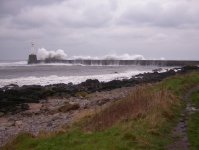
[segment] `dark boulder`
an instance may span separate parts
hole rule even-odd
[[[199,70],[199,67],[197,66],[193,66],[189,65],[191,66],[185,66],[181,68],[181,72],[193,71],[194,70]]]
[[[89,93],[90,92],[94,92],[98,90],[101,86],[101,83],[96,79],[88,79],[84,82],[80,83],[78,87],[82,90],[80,91],[85,91]]]

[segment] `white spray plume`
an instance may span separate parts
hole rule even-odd
[[[101,59],[99,57],[87,56],[73,56],[69,59],[82,60],[96,60]]]
[[[125,54],[119,55],[114,54],[112,55],[107,55],[103,57],[103,59],[108,60],[144,60],[145,58],[141,55],[130,55],[126,53]]]
[[[37,55],[39,60],[52,59],[56,59],[61,60],[65,59],[67,55],[63,50],[59,49],[55,51],[49,51],[44,48],[40,48],[39,50],[38,48]]]
[[[96,59],[109,60],[144,60],[145,58],[141,55],[130,55],[126,53],[127,54],[118,55],[114,54],[110,55],[106,55],[101,57],[84,56],[74,56],[70,58],[73,59],[77,59],[81,60],[82,58],[82,60],[89,59],[98,60]]]
[[[115,54],[107,55],[101,57],[85,56],[76,56],[68,57],[67,59],[84,60],[89,59],[87,60],[91,59],[95,60],[99,59],[106,60],[145,60],[145,58],[141,55],[130,55],[127,53],[119,55]],[[63,50],[59,49],[55,51],[49,51],[44,48],[40,48],[39,50],[38,48],[37,55],[39,60],[54,59],[56,59],[61,60],[66,59],[67,56],[67,55]]]

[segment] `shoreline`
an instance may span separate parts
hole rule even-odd
[[[67,126],[74,122],[78,117],[83,115],[86,113],[90,113],[95,112],[97,108],[103,106],[103,107],[110,103],[127,96],[130,91],[135,87],[144,84],[148,84],[155,83],[161,81],[166,78],[178,74],[184,74],[190,71],[199,70],[199,68],[194,66],[187,66],[183,67],[177,71],[171,69],[166,72],[159,73],[156,71],[152,73],[147,73],[136,75],[129,79],[119,80],[115,80],[108,82],[100,82],[97,80],[91,80],[89,79],[81,83],[76,85],[70,84],[60,84],[44,86],[40,86],[36,85],[19,87],[15,85],[12,88],[8,87],[4,87],[1,91],[0,97],[1,102],[1,106],[0,111],[4,110],[0,117],[0,147],[16,137],[20,133],[26,132],[30,133],[34,136],[36,136],[42,132],[52,132],[59,131],[63,126]],[[5,95],[2,94],[3,91]]]
[[[103,91],[107,91],[123,87],[131,87],[140,84],[147,83],[151,83],[160,81],[166,78],[176,74],[180,74],[185,73],[191,70],[198,70],[199,68],[199,67],[195,66],[184,66],[186,67],[169,69],[167,71],[163,72],[157,72],[160,70],[153,70],[153,72],[143,73],[130,77],[132,78],[119,80],[114,80],[107,82],[100,82],[99,80],[95,79],[87,79],[86,81],[79,84],[75,84],[71,83],[66,84],[62,83],[58,84],[52,84],[43,86],[39,85],[24,85],[20,87],[18,85],[14,84],[9,85],[5,86],[2,88],[0,88],[0,116],[3,116],[5,114],[13,114],[30,109],[27,103],[39,103],[41,99],[42,100],[46,99],[50,97],[59,98],[64,98],[75,97],[75,96],[83,94],[83,95],[92,93],[98,91],[98,92]]]

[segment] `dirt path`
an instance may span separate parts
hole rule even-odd
[[[177,125],[174,129],[172,133],[172,136],[175,142],[170,145],[169,145],[167,149],[170,150],[189,150],[189,146],[190,144],[188,140],[187,129],[188,119],[190,114],[194,112],[196,110],[192,105],[190,97],[191,97],[192,93],[198,90],[199,90],[199,86],[196,86],[190,90],[184,95],[183,100],[185,101],[186,105],[186,107],[182,113],[179,121]]]

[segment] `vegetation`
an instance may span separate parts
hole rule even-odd
[[[191,97],[191,100],[192,104],[195,108],[199,108],[199,90],[195,92],[194,92]]]
[[[188,135],[191,146],[191,150],[198,150],[199,148],[199,141],[198,143],[199,139],[199,112],[196,112],[192,114],[189,119],[188,124]],[[197,91],[193,93],[191,98],[193,106],[197,109],[199,109],[199,91]]]
[[[195,112],[197,113],[192,114],[190,118],[189,117],[188,128],[188,136],[191,147],[191,150],[198,150],[199,148],[199,112]]]
[[[178,118],[183,105],[179,98],[189,89],[199,83],[199,72],[196,72],[185,75],[180,75],[169,78],[155,85],[144,85],[144,86],[135,88],[126,98],[119,100],[103,109],[91,117],[84,118],[81,122],[73,126],[65,132],[61,132],[48,135],[43,134],[37,137],[34,137],[28,134],[21,134],[13,141],[7,144],[3,149],[8,150],[16,149],[17,150],[25,150],[29,149],[36,150],[46,150],[44,149],[53,150],[94,150],[92,149],[101,150],[114,150],[151,149],[156,150],[163,149],[172,139],[170,133]]]
[[[84,91],[79,91],[81,92],[78,92],[74,95],[77,97],[87,97],[88,95],[88,93]]]

